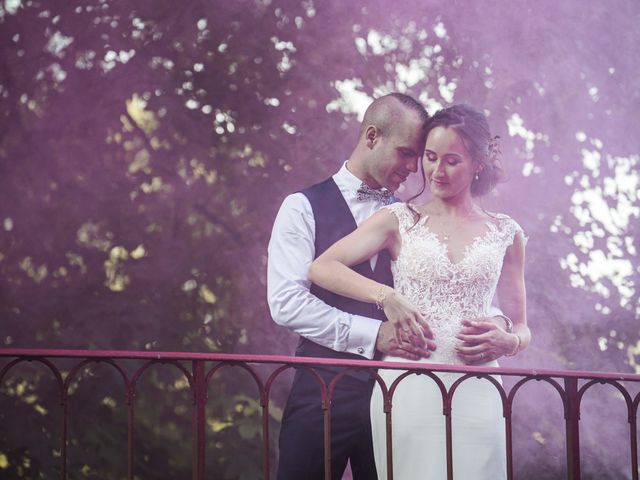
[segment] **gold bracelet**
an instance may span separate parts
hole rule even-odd
[[[517,333],[512,333],[512,335],[515,335],[517,339],[517,344],[515,348],[512,353],[508,354],[505,355],[507,356],[514,356],[518,353],[521,346],[522,341],[520,337]]]
[[[376,295],[375,300],[376,307],[380,310],[383,310],[383,303],[386,298],[388,292],[387,288],[391,288],[383,284],[380,288]]]

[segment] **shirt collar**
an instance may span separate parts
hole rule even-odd
[[[345,161],[340,169],[333,177],[333,179],[345,197],[355,197],[358,189],[361,185],[362,181],[351,172],[347,169],[347,161]]]

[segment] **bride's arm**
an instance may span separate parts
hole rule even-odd
[[[531,340],[531,333],[527,325],[526,310],[526,291],[524,274],[525,241],[523,232],[519,231],[515,235],[513,244],[507,249],[501,275],[497,287],[498,300],[501,309],[513,322],[513,332],[510,339],[513,348],[505,354],[514,355],[528,346]]]
[[[381,210],[367,220],[358,228],[350,234],[341,239],[320,255],[310,266],[308,274],[309,280],[321,287],[343,296],[371,304],[376,302],[376,296],[383,285],[357,273],[349,267],[360,264],[386,248],[395,256],[399,239],[397,233],[397,221],[393,214],[385,210]]]
[[[317,258],[311,265],[308,274],[309,280],[321,287],[337,294],[357,300],[382,306],[388,319],[394,326],[398,340],[402,331],[416,336],[422,344],[426,343],[425,336],[432,337],[428,324],[414,306],[390,287],[360,275],[349,267],[362,263],[384,249],[388,249],[394,258],[399,253],[400,243],[397,218],[387,209],[382,209],[372,216],[353,232],[338,241]]]

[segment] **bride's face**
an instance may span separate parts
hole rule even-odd
[[[431,130],[427,139],[423,164],[426,180],[433,195],[440,198],[450,198],[470,194],[470,188],[476,174],[479,170],[478,164],[472,159],[463,142],[454,129],[440,126]]]

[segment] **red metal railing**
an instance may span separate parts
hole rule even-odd
[[[517,393],[529,381],[543,381],[551,385],[558,393],[563,405],[566,430],[567,479],[580,480],[580,441],[579,437],[580,405],[585,392],[595,384],[609,384],[619,391],[626,404],[629,428],[632,479],[638,480],[638,465],[636,425],[640,393],[632,395],[625,383],[638,385],[640,375],[578,371],[535,370],[441,365],[436,364],[396,363],[277,356],[135,351],[12,349],[0,349],[0,356],[7,359],[0,370],[0,385],[11,368],[23,362],[40,362],[50,370],[57,383],[63,411],[63,420],[61,444],[61,478],[67,479],[68,407],[69,388],[81,369],[92,363],[106,363],[115,368],[125,384],[128,413],[128,479],[133,480],[134,450],[133,446],[134,422],[134,397],[138,380],[148,368],[157,363],[170,363],[179,368],[189,383],[193,402],[193,479],[201,480],[205,479],[205,438],[207,389],[213,375],[225,366],[237,366],[248,372],[258,388],[260,405],[262,409],[262,463],[263,479],[270,479],[269,400],[273,382],[285,371],[296,368],[304,368],[314,375],[320,387],[325,418],[325,479],[331,479],[330,450],[330,428],[331,400],[334,388],[347,372],[342,370],[328,386],[313,368],[319,366],[342,366],[348,370],[359,369],[375,370],[381,368],[407,371],[388,386],[376,372],[375,378],[382,391],[387,425],[388,479],[393,479],[392,462],[391,412],[393,394],[400,382],[409,375],[420,374],[431,377],[441,388],[446,426],[446,449],[449,480],[453,479],[451,407],[454,394],[461,383],[470,378],[485,378],[494,385],[501,397],[506,433],[507,476],[510,480],[514,478],[513,467],[512,406]],[[447,390],[433,372],[455,372],[463,375]],[[53,360],[57,358],[79,359],[65,376]],[[520,378],[508,391],[490,375],[497,375]],[[144,363],[130,376],[121,362],[127,360],[138,360]],[[262,379],[256,366],[267,364],[276,365],[275,370]]]

